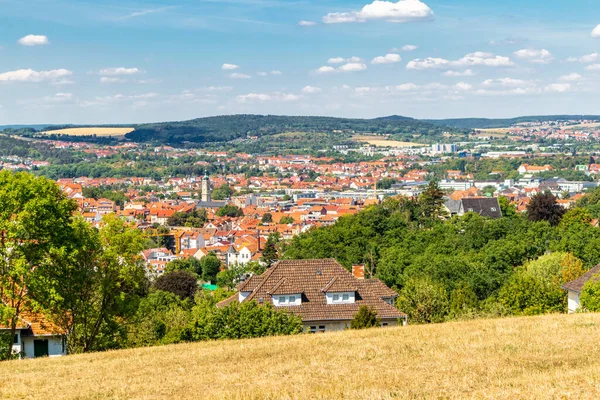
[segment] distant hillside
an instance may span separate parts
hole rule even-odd
[[[527,116],[505,119],[468,118],[432,120],[421,120],[424,122],[431,123],[440,126],[448,126],[463,129],[475,129],[498,128],[509,127],[517,123],[530,122],[555,121],[581,119],[590,120],[600,120],[600,115],[551,115],[549,116]]]
[[[167,143],[194,142],[198,143],[227,141],[252,136],[266,136],[289,132],[331,132],[338,131],[362,133],[399,134],[412,134],[419,135],[440,134],[444,131],[442,127],[410,118],[397,116],[372,119],[357,119],[305,116],[240,115],[229,115],[194,119],[188,121],[147,124],[137,125],[135,131],[125,136],[129,139],[140,142],[149,141]]]
[[[245,340],[195,343],[62,357],[0,363],[0,374],[7,378],[6,384],[0,386],[0,399],[38,398],[43,399],[198,399],[308,399],[485,398],[489,399],[596,398],[600,397],[600,347],[596,344],[600,333],[600,314],[575,314],[457,322],[439,324]]]

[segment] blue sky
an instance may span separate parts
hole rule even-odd
[[[421,118],[476,117],[504,117],[535,114],[600,113],[597,91],[600,87],[600,23],[600,2],[589,0],[504,1],[442,0],[359,1],[353,0],[244,0],[130,1],[0,0],[0,125],[22,123],[123,123],[177,120],[213,115],[247,113],[373,117],[395,114]]]

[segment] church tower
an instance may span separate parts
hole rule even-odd
[[[202,202],[206,203],[211,202],[211,192],[210,181],[208,175],[205,175],[202,180],[201,190],[202,192]]]

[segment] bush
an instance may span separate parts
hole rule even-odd
[[[184,271],[176,271],[172,272],[166,273],[157,278],[154,284],[155,289],[172,293],[178,296],[182,299],[187,299],[185,298],[193,299],[198,287],[196,276],[190,272]]]
[[[380,327],[381,323],[377,316],[376,311],[366,306],[361,306],[351,322],[350,329],[364,329],[374,327]]]
[[[409,279],[404,287],[401,291],[396,303],[399,310],[407,314],[410,322],[421,323],[435,323],[444,321],[445,317],[448,313],[449,306],[447,292],[443,285],[433,281],[429,278],[418,278],[414,279]]]
[[[600,312],[600,280],[593,279],[597,278],[600,279],[600,275],[596,275],[594,278],[588,281],[584,286],[581,293],[580,297],[581,309],[586,311],[595,312]]]

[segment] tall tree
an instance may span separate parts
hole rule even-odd
[[[57,287],[57,295],[55,301],[49,304],[54,314],[58,316],[57,322],[70,332],[68,345],[70,352],[86,352],[114,348],[119,346],[119,337],[124,334],[125,322],[135,313],[138,302],[147,292],[148,284],[145,267],[140,255],[144,247],[144,239],[141,232],[114,215],[106,215],[103,220],[103,226],[98,232],[82,220],[75,221],[75,230],[78,243],[71,252],[70,261],[61,269],[62,275],[55,275],[56,281],[60,283]]]
[[[261,259],[262,262],[269,267],[278,260],[279,256],[278,254],[277,245],[280,239],[279,233],[275,232],[277,233],[270,234],[266,242]]]
[[[529,220],[536,222],[539,221],[548,221],[553,226],[558,225],[565,211],[556,201],[556,197],[549,192],[545,192],[543,193],[539,193],[533,196],[527,208],[528,216]]]
[[[438,183],[434,180],[432,180],[425,191],[420,195],[418,203],[419,203],[421,210],[422,223],[425,225],[429,225],[447,214],[444,209],[444,191],[440,188]]]
[[[216,282],[216,277],[220,270],[221,262],[215,254],[211,253],[201,259],[202,273],[202,280],[206,282]]]
[[[60,263],[73,239],[71,226],[72,215],[76,208],[74,202],[68,200],[57,185],[50,180],[25,173],[15,173],[3,171],[0,174],[0,317],[4,317],[0,323],[6,324],[10,329],[10,338],[14,337],[19,319],[24,310],[38,307],[38,302],[42,301],[53,293],[53,281],[48,278]],[[1,352],[5,357],[11,355],[12,339]]]

